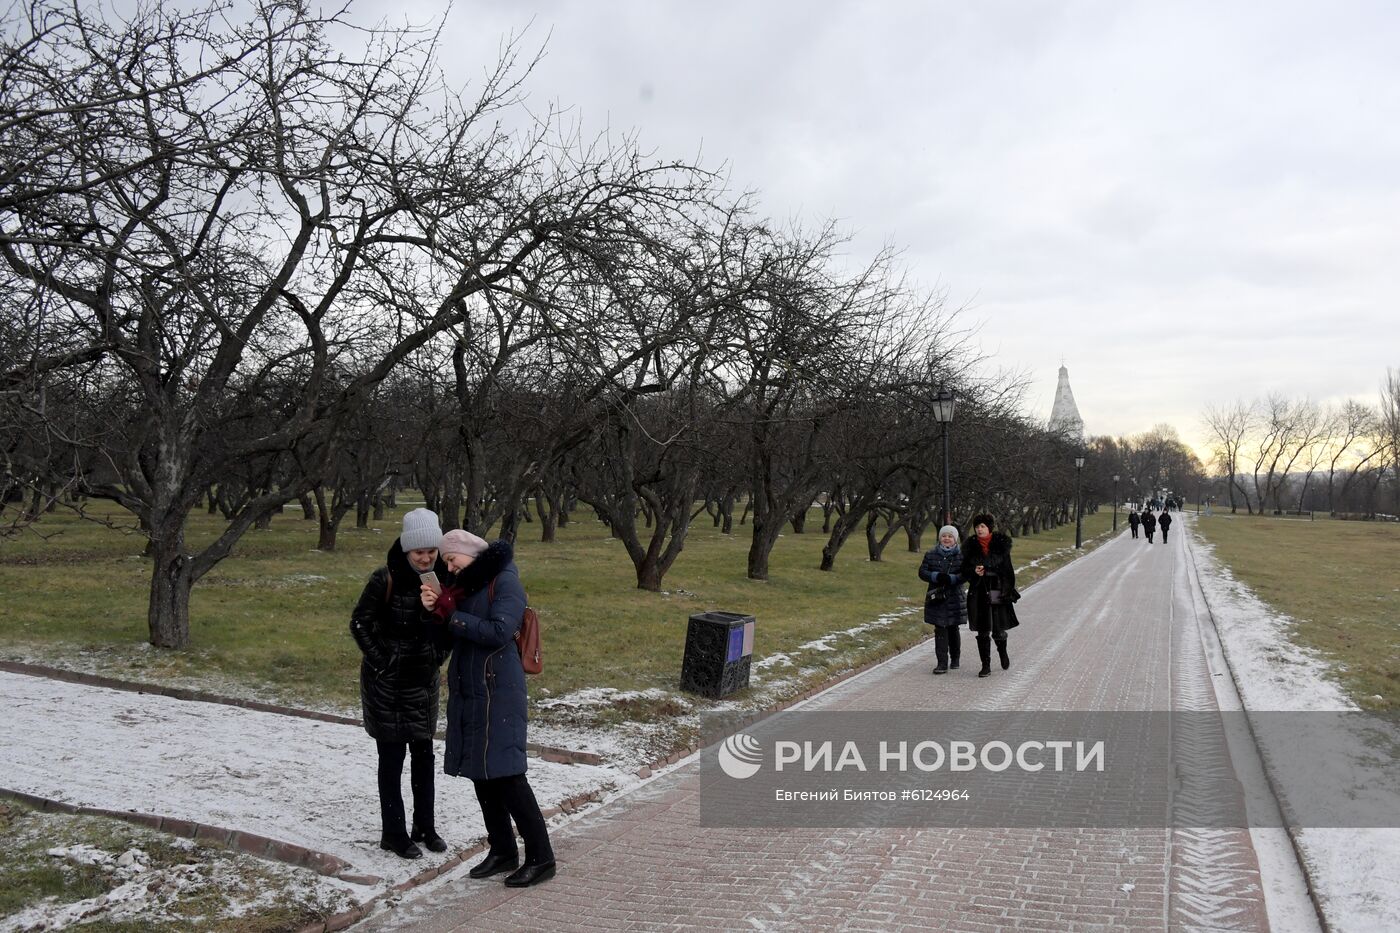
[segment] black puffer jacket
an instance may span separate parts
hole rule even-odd
[[[948,553],[937,545],[925,554],[918,573],[920,578],[928,583],[924,612],[924,621],[935,626],[960,626],[967,620],[961,586],[963,582],[961,566],[961,553],[956,546]],[[939,584],[936,579],[940,573],[947,573],[950,581],[946,584]]]
[[[373,571],[353,612],[349,628],[363,654],[360,676],[363,724],[368,734],[380,741],[406,741],[432,738],[437,726],[440,682],[439,668],[446,655],[435,636],[433,622],[422,608],[419,576],[396,540],[387,555],[387,566]],[[450,574],[441,559],[433,567],[440,580],[446,581]],[[392,592],[386,600],[386,585],[392,574]]]
[[[993,531],[989,544],[989,551],[985,556],[976,537],[969,537],[962,545],[962,574],[969,584],[967,599],[968,626],[980,635],[989,633],[995,637],[1003,637],[1006,631],[1019,625],[1013,604],[1018,595],[1015,590],[1015,572],[1011,557],[1012,542],[1009,536]],[[999,605],[991,605],[987,591],[998,589],[1003,597]],[[984,575],[980,577],[974,571],[979,563],[983,565]]]

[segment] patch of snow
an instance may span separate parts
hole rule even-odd
[[[0,732],[0,770],[9,789],[94,807],[162,814],[223,828],[243,830],[334,855],[350,863],[356,872],[380,876],[386,886],[398,883],[485,835],[471,781],[439,775],[436,788],[437,828],[453,848],[446,854],[426,853],[424,859],[408,862],[380,849],[375,744],[361,728],[205,703],[184,701],[0,672],[0,703],[7,711],[7,728]],[[635,777],[612,767],[560,764],[534,759],[529,764],[529,779],[543,808],[580,793],[597,792],[635,781]],[[361,900],[377,892],[363,887],[356,889]],[[404,767],[404,800],[412,800]]]

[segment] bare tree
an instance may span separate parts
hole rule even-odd
[[[1258,416],[1254,406],[1238,400],[1225,408],[1208,407],[1203,418],[1212,435],[1212,448],[1217,467],[1222,470],[1227,479],[1227,493],[1232,514],[1237,512],[1238,504],[1235,497],[1236,490],[1240,493],[1248,512],[1253,515],[1253,508],[1248,493],[1241,480],[1244,463],[1244,449],[1256,425]]]
[[[120,448],[102,448],[114,480],[86,487],[129,508],[149,536],[154,563],[149,614],[152,644],[170,648],[187,644],[190,590],[256,521],[323,481],[339,427],[367,393],[409,356],[461,321],[473,296],[513,287],[533,255],[551,249],[585,257],[630,233],[637,217],[686,199],[695,180],[681,167],[645,163],[632,148],[599,148],[556,134],[557,122],[545,119],[534,137],[507,136],[494,113],[515,101],[521,73],[512,48],[471,98],[442,86],[433,63],[434,35],[405,29],[370,32],[364,54],[348,56],[330,47],[327,35],[340,16],[323,18],[296,4],[259,0],[243,22],[230,22],[220,5],[180,14],[158,4],[108,22],[81,6],[36,0],[14,19],[0,62],[0,253],[10,288],[40,290],[57,298],[44,325],[64,338],[49,354],[24,361],[24,380],[100,359],[111,364],[110,378],[136,402]],[[192,554],[185,545],[184,520],[230,463],[274,456],[287,462],[283,485],[247,499],[215,542]],[[296,402],[266,434],[229,431],[229,418],[242,422],[273,383],[301,386]]]

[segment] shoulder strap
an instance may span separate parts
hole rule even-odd
[[[386,566],[386,582],[383,600],[386,605],[391,602],[393,585],[392,576],[392,570]]]

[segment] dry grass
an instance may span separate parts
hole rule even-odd
[[[1292,632],[1299,643],[1318,649],[1335,664],[1342,684],[1361,707],[1373,710],[1400,710],[1400,523],[1387,523],[1218,515],[1198,521],[1195,529],[1216,546],[1217,556],[1270,606],[1298,621]]]

